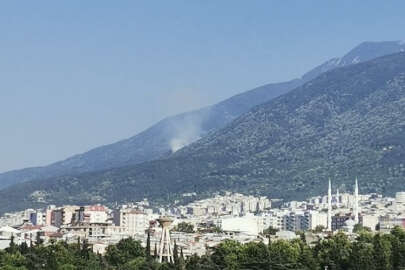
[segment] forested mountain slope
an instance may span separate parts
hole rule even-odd
[[[0,211],[11,210],[48,204],[87,203],[100,203],[132,201],[147,197],[156,201],[177,199],[180,193],[194,191],[207,194],[222,190],[229,190],[288,199],[297,199],[325,192],[328,176],[343,190],[350,189],[355,177],[359,178],[361,192],[375,191],[389,194],[405,188],[405,53],[399,53],[327,72],[286,94],[254,108],[223,128],[180,150],[167,158],[107,171],[33,181],[13,186],[0,192]]]
[[[301,78],[282,83],[268,84],[232,97],[224,101],[209,107],[167,118],[154,125],[150,128],[128,139],[112,144],[96,148],[85,153],[77,155],[62,161],[43,167],[30,168],[7,172],[0,175],[0,188],[18,183],[36,179],[43,179],[65,175],[74,175],[82,173],[137,164],[162,157],[208,134],[225,126],[232,121],[255,106],[277,97],[314,78],[324,72],[332,69],[372,59],[384,55],[405,50],[405,44],[397,41],[389,41],[387,42],[365,42],[356,47],[344,56],[340,58],[334,58],[317,67],[306,74]]]

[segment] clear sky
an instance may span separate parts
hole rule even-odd
[[[363,41],[398,40],[405,39],[405,1],[361,1],[289,0],[269,1],[222,0],[118,1],[104,0],[28,1],[1,1],[0,9],[0,171],[47,164],[90,149],[134,135],[166,116],[215,103],[233,95],[270,82],[277,82],[300,76],[311,68],[334,56],[340,56]]]

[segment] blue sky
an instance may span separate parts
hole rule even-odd
[[[233,95],[270,82],[277,82],[297,77],[329,58],[340,56],[363,41],[398,40],[405,39],[405,1],[326,1],[322,0],[272,1],[205,1],[176,0],[164,1],[84,1],[80,0],[58,1],[28,1],[3,1],[0,5],[0,171],[47,164],[90,149],[134,135],[166,116],[215,103]]]

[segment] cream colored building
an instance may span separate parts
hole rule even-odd
[[[122,228],[130,235],[141,234],[145,234],[145,230],[149,229],[149,220],[148,215],[138,209],[126,208],[127,209],[122,209],[114,212],[114,223]]]

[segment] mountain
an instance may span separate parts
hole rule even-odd
[[[338,67],[342,67],[367,61],[371,60],[375,58],[399,52],[405,52],[405,43],[402,41],[382,41],[380,42],[364,42],[359,45],[342,57],[338,58],[333,58],[327,61],[323,64],[304,74],[303,79],[308,81],[316,77],[320,74]]]
[[[203,108],[199,110],[184,113],[164,119],[146,130],[130,138],[108,145],[99,147],[82,154],[76,155],[65,160],[43,167],[39,167],[29,168],[7,172],[0,174],[0,189],[18,183],[38,179],[43,179],[65,175],[73,175],[88,172],[126,166],[136,164],[155,159],[169,154],[213,131],[223,127],[234,119],[254,106],[269,100],[289,91],[302,83],[300,79],[280,83],[268,84],[238,95],[232,97],[215,105]]]
[[[105,203],[134,201],[146,197],[158,202],[180,199],[182,193],[194,191],[206,195],[225,190],[254,194],[268,195],[273,198],[298,199],[325,192],[328,176],[343,190],[350,190],[355,177],[359,178],[360,192],[379,192],[389,194],[405,188],[405,83],[405,53],[398,53],[362,63],[332,70],[323,74],[288,93],[256,107],[241,116],[222,129],[211,134],[165,158],[136,165],[74,176],[68,176],[27,182],[0,191],[0,212],[50,204],[66,204]]]
[[[0,189],[18,183],[38,179],[45,179],[65,175],[74,175],[89,172],[133,165],[163,157],[200,138],[225,126],[232,121],[255,106],[275,98],[316,77],[322,73],[336,68],[372,59],[380,56],[405,50],[405,44],[397,41],[387,42],[365,42],[356,47],[347,54],[341,58],[334,58],[317,67],[306,74],[301,78],[282,83],[268,84],[235,96],[209,107],[167,118],[154,125],[150,128],[131,138],[112,144],[96,148],[85,153],[71,157],[63,161],[57,162],[48,166],[31,168],[7,172],[0,174]]]

